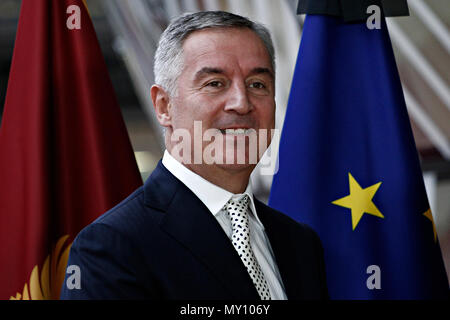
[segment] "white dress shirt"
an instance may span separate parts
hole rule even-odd
[[[225,211],[221,209],[231,197],[238,198],[243,194],[234,194],[213,184],[187,168],[179,162],[165,149],[162,163],[169,171],[192,191],[205,205],[214,216],[230,240],[232,236],[232,229],[230,220]],[[249,219],[250,241],[254,253],[268,284],[272,300],[286,300],[287,298],[279,271],[274,259],[274,255],[263,225],[257,215],[254,203],[251,183],[249,183],[244,193],[249,196],[249,208],[247,212]]]

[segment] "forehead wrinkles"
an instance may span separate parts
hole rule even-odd
[[[205,67],[225,69],[229,69],[231,63],[236,63],[240,68],[247,67],[249,70],[255,68],[264,67],[272,70],[272,67],[269,54],[262,41],[253,31],[244,29],[207,29],[194,32],[187,37],[183,43],[182,48],[184,64],[184,69],[195,64],[198,69]]]

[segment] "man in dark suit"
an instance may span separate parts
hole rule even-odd
[[[254,197],[249,177],[265,148],[260,142],[271,140],[270,130],[274,128],[275,100],[275,66],[274,51],[269,32],[261,25],[239,16],[224,12],[200,12],[183,15],[172,22],[162,35],[155,58],[155,84],[151,89],[151,95],[158,121],[165,129],[166,150],[162,159],[144,185],[119,204],[81,231],[72,245],[68,265],[76,265],[81,272],[81,286],[72,287],[67,276],[60,297],[66,299],[322,299],[328,298],[322,247],[316,233],[306,226],[263,204]],[[256,142],[260,148],[256,154],[251,144]]]

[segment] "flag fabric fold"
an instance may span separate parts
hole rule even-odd
[[[427,299],[448,297],[448,282],[425,189],[420,165],[404,100],[400,81],[386,24],[383,19],[380,29],[369,30],[364,23],[345,23],[338,18],[319,15],[307,15],[293,80],[279,148],[279,170],[274,177],[269,202],[271,206],[312,227],[317,231],[323,243],[330,297],[334,299]]]
[[[0,134],[0,299],[57,299],[65,271],[65,264],[71,242],[81,229],[101,214],[122,200],[142,183],[128,135],[91,20],[82,0],[23,0],[21,8]],[[68,19],[79,19],[79,28],[69,28]]]

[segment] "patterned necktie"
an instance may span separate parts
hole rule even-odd
[[[262,300],[270,300],[271,298],[268,286],[265,277],[250,245],[249,223],[247,211],[249,200],[248,194],[237,201],[232,198],[227,202],[223,208],[227,213],[230,219],[232,227],[232,243],[240,257],[246,268],[256,288],[259,295]]]

